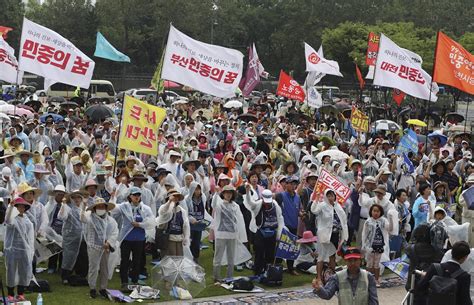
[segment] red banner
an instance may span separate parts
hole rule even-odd
[[[397,104],[400,108],[400,106],[404,99],[406,95],[404,92],[398,89],[394,89],[392,93],[393,99]]]
[[[368,38],[368,44],[366,58],[366,64],[369,66],[375,66],[376,61],[379,47],[380,36],[379,36],[372,32],[370,32]]]
[[[474,66],[474,55],[471,54],[458,43],[441,32],[438,32],[434,72],[433,81],[449,85],[457,88],[460,90],[470,94],[474,94],[474,76],[473,72]]]
[[[357,64],[355,64],[356,68],[356,73],[359,83],[360,88],[362,91],[365,85],[365,82],[361,72]]]
[[[305,94],[303,88],[294,80],[282,70],[281,70],[279,78],[279,81],[277,91],[277,95],[289,98],[289,99],[298,100],[302,102],[304,102],[305,98]]]

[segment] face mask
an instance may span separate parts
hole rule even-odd
[[[96,214],[99,216],[102,216],[106,214],[106,210],[100,209],[101,210],[96,210]]]

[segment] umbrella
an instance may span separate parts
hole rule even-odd
[[[0,112],[3,113],[10,115],[14,115],[23,116],[23,115],[29,118],[33,118],[34,116],[33,112],[30,111],[26,109],[17,107],[13,105],[0,105]]]
[[[308,124],[311,120],[311,118],[307,115],[301,113],[297,113],[293,112],[288,114],[287,115],[288,120],[293,123],[299,125],[303,125]]]
[[[258,122],[258,118],[254,115],[247,113],[245,114],[239,115],[238,118],[239,119],[246,122],[252,121],[254,122]]]
[[[171,104],[172,106],[176,105],[180,105],[189,103],[189,101],[181,99],[179,100],[178,100],[174,102]]]
[[[335,103],[335,107],[338,109],[342,110],[343,109],[351,108],[351,107],[347,102],[343,101],[338,101],[340,102]]]
[[[337,149],[331,149],[320,152],[316,156],[317,160],[321,160],[323,156],[330,156],[332,160],[344,160],[349,158],[349,156],[345,153]]]
[[[83,98],[79,97],[74,97],[70,99],[70,102],[74,102],[79,105],[83,106],[85,104],[85,100]]]
[[[11,120],[9,116],[8,115],[4,113],[0,113],[0,122],[2,123],[7,122],[11,122]]]
[[[223,107],[226,108],[241,108],[243,106],[242,102],[241,102],[238,100],[229,100],[229,101],[225,103]]]
[[[50,103],[61,103],[66,102],[66,99],[64,97],[60,96],[54,96],[56,97],[52,97],[48,98],[47,102]]]
[[[29,106],[33,108],[35,112],[38,112],[42,105],[42,103],[40,101],[36,100],[28,100],[28,101],[24,103],[24,104]]]
[[[35,109],[28,105],[22,104],[17,105],[18,108],[21,108],[26,109],[34,113],[36,112]]]
[[[444,146],[447,142],[448,138],[447,136],[442,134],[439,132],[434,132],[429,134],[428,133],[428,138],[432,141],[434,140],[432,139],[438,138],[440,142],[440,147]]]
[[[2,100],[0,100],[0,105],[8,105],[8,103]]]
[[[62,108],[75,108],[79,107],[78,103],[71,101],[66,101],[68,102],[61,103],[60,106]]]
[[[202,108],[194,111],[192,115],[192,119],[195,120],[197,115],[201,112],[202,112],[202,116],[206,118],[208,120],[212,119],[213,115],[212,111],[209,109]]]
[[[351,118],[352,110],[353,109],[346,109],[342,111],[343,116],[347,119]]]
[[[329,104],[327,104],[320,107],[319,111],[322,113],[327,113],[327,114],[332,112],[335,113],[338,111],[335,105]]]
[[[409,107],[403,109],[397,114],[400,116],[407,114],[408,114],[413,110]]]
[[[454,113],[447,113],[445,117],[447,121],[455,124],[460,123],[464,121],[464,116],[461,115],[457,113],[453,112]]]
[[[372,126],[375,130],[379,130],[394,131],[401,129],[401,127],[396,123],[390,120],[386,120],[382,119],[384,120],[377,120]]]
[[[155,266],[152,270],[153,288],[159,289],[161,291],[170,291],[174,287],[179,287],[186,290],[194,297],[198,295],[206,287],[205,280],[205,270],[189,258],[182,256],[166,256],[160,261],[159,265]]]
[[[167,88],[178,88],[182,86],[182,85],[179,84],[172,81],[166,80],[163,83],[164,87]]]
[[[427,125],[426,123],[418,119],[410,119],[405,122],[410,125],[414,125],[422,127],[426,127]]]
[[[55,113],[47,113],[40,116],[40,121],[41,123],[45,123],[47,117],[52,116],[54,123],[57,123],[63,121],[64,117],[60,115]]]
[[[98,123],[103,120],[107,118],[115,116],[114,115],[114,113],[111,108],[108,107],[102,104],[96,104],[89,107],[85,110],[85,115],[87,115],[89,119],[90,122],[94,123]]]

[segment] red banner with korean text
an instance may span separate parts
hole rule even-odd
[[[449,85],[457,88],[460,90],[470,94],[474,94],[474,75],[473,71],[474,67],[474,55],[471,54],[458,43],[450,38],[442,32],[438,32],[435,63],[433,80],[437,82]]]
[[[162,108],[150,105],[127,95],[126,94],[123,107],[121,131],[119,141],[119,148],[125,149],[154,156],[158,155],[158,130],[166,116],[166,110]]]
[[[303,88],[294,80],[282,70],[280,72],[278,87],[277,90],[277,95],[289,98],[290,99],[297,100],[301,102],[304,102],[305,98],[305,94]]]
[[[19,70],[36,74],[54,82],[58,82],[87,89],[89,87],[95,66],[95,62],[82,52],[68,40],[57,33],[45,27],[24,18],[21,39],[21,48],[19,54]]]
[[[327,189],[333,190],[336,194],[336,198],[337,202],[343,206],[349,197],[351,192],[350,188],[343,182],[336,177],[331,174],[326,170],[322,169],[312,194],[311,199],[313,201],[322,201],[324,198],[324,194]]]
[[[370,31],[368,38],[368,44],[366,56],[366,64],[369,66],[375,66],[376,61],[379,47],[379,43],[380,37],[374,33]]]

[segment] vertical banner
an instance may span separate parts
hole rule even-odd
[[[379,46],[380,37],[374,33],[370,31],[368,38],[368,43],[366,57],[366,65],[369,66],[375,66],[378,52]]]
[[[369,128],[369,117],[359,110],[354,106],[352,107],[351,118],[351,124],[353,129],[357,131],[366,132],[368,132]]]
[[[122,117],[122,123],[119,141],[119,148],[125,149],[154,156],[158,155],[158,139],[157,134],[158,130],[166,116],[166,110],[162,108],[151,105],[129,96],[125,94]]]

